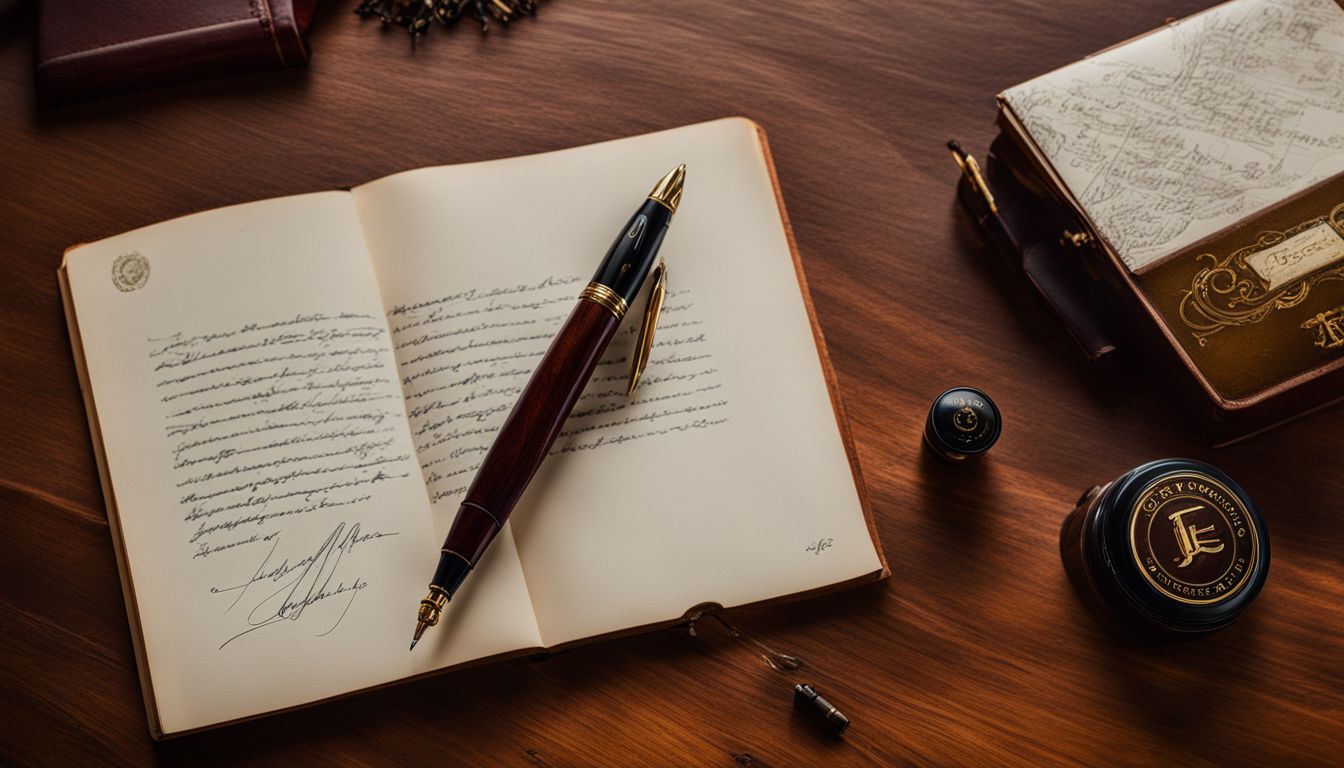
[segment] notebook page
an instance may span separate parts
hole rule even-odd
[[[474,618],[453,629],[451,652],[408,654],[415,610],[436,560],[428,504],[408,432],[378,291],[349,193],[331,192],[242,205],[181,218],[77,248],[67,257],[67,273],[101,434],[124,547],[123,577],[131,581],[159,723],[168,734],[307,703],[469,659],[540,643],[512,547],[500,547],[457,610]]]
[[[662,250],[669,272],[669,296],[644,382],[632,400],[624,396],[626,364],[641,306],[633,307],[570,420],[510,520],[544,641],[550,645],[673,618],[702,601],[736,605],[815,588],[880,571],[840,436],[755,126],[744,119],[728,119],[571,150],[491,162],[406,172],[355,189],[356,200],[388,308],[415,439],[437,516],[448,520],[522,386],[620,228],[661,176],[682,161],[688,166],[685,194]]]

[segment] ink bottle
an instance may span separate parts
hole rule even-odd
[[[1270,556],[1267,528],[1256,506],[1241,487],[1214,466],[1187,459],[1163,459],[1139,466],[1112,482],[1088,489],[1062,523],[1060,549],[1065,570],[1079,594],[1090,609],[1142,638],[1165,640],[1196,638],[1228,626],[1252,604],[1266,581]]]
[[[928,413],[924,431],[924,444],[935,456],[949,463],[960,463],[972,460],[984,454],[997,440],[1001,431],[1001,416],[997,407],[987,394],[972,387],[957,387],[947,391],[935,399]]]

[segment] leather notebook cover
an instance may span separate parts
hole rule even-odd
[[[1132,276],[1092,235],[1090,228],[1060,197],[1010,130],[993,141],[984,169],[1005,227],[1004,241],[988,239],[1018,270],[1092,362],[1128,346],[1131,359],[1149,358],[1193,408],[1211,444],[1226,445],[1340,400],[1344,369],[1344,266],[1339,259],[1344,238],[1344,205],[1339,199],[1344,177],[1332,177]],[[988,208],[962,175],[958,181],[958,199],[985,233]],[[1074,244],[1070,233],[1088,233],[1090,239]]]
[[[1096,362],[1116,351],[1122,326],[1112,299],[1113,286],[1106,284],[1103,274],[1088,261],[1079,257],[1079,248],[1068,241],[1064,232],[1085,232],[1067,212],[1048,203],[1048,196],[1031,178],[1014,173],[1012,156],[1016,149],[1001,136],[992,143],[984,170],[988,184],[995,197],[1004,229],[988,227],[989,208],[977,191],[961,175],[958,185],[958,197],[967,211],[1018,275],[1029,283],[1043,304],[1065,329],[1089,361]]]
[[[1215,442],[1235,440],[1344,398],[1344,159],[1339,142],[1344,106],[1336,78],[1317,77],[1338,64],[1338,41],[1344,33],[1344,9],[1337,0],[1232,0],[1007,89],[998,95],[1001,135],[989,157],[990,187],[1004,198],[1007,251],[1020,255],[1029,276],[1033,274],[1029,245],[1048,253],[1039,263],[1061,277],[1066,269],[1093,279],[1035,283],[1053,306],[1083,310],[1058,313],[1076,335],[1095,308],[1113,309],[1132,333],[1123,340],[1136,366],[1168,368],[1163,378],[1193,392],[1193,413],[1207,419]],[[1085,294],[1092,287],[1111,288],[1112,297]]]
[[[306,35],[317,0],[213,0],[209,2],[183,2],[179,0],[130,0],[114,3],[91,0],[43,0],[40,7],[36,75],[38,97],[45,103],[61,103],[213,75],[236,73],[269,67],[305,65],[310,55]]]

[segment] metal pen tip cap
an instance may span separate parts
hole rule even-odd
[[[686,164],[681,164],[668,173],[658,182],[650,193],[648,198],[660,203],[675,213],[679,204],[682,194],[686,172]]]
[[[837,738],[843,735],[850,723],[847,717],[840,712],[828,701],[819,694],[814,687],[808,684],[800,684],[795,687],[794,704],[797,709],[832,736]]]

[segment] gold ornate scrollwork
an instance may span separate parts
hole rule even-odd
[[[1263,231],[1255,243],[1235,251],[1220,261],[1213,253],[1198,254],[1196,262],[1209,262],[1193,277],[1191,287],[1182,297],[1178,314],[1202,347],[1209,337],[1226,328],[1250,325],[1259,322],[1276,310],[1296,306],[1305,300],[1313,286],[1325,280],[1344,279],[1344,261],[1317,270],[1276,288],[1247,263],[1247,257],[1278,244],[1311,228],[1327,223],[1340,237],[1344,239],[1344,203],[1335,206],[1328,215],[1303,222],[1285,231]]]

